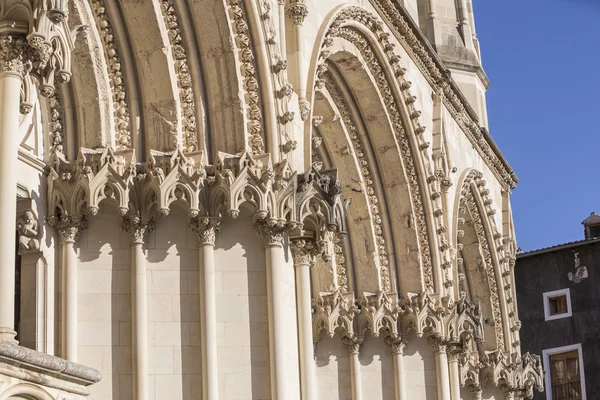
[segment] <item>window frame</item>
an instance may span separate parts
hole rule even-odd
[[[580,384],[582,395],[581,400],[587,400],[585,381],[585,375],[583,359],[583,355],[581,343],[571,345],[548,349],[542,350],[542,354],[544,369],[546,371],[544,379],[546,395],[547,400],[552,400],[552,384],[551,375],[550,356],[575,350],[577,350],[578,354],[579,368]]]
[[[565,288],[567,289],[562,289],[543,293],[543,301],[544,313],[545,321],[549,321],[558,319],[567,318],[572,316],[571,300],[570,295],[570,288]],[[550,310],[550,299],[556,297],[563,296],[564,295],[566,299],[567,312],[559,314],[551,315]]]

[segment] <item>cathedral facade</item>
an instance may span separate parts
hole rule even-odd
[[[509,196],[518,179],[488,133],[485,94],[489,83],[482,66],[471,0],[2,0],[0,8],[0,241],[6,246],[0,266],[0,399],[71,400],[308,400],[523,399],[544,388],[540,357],[521,353],[514,276],[516,248]]]

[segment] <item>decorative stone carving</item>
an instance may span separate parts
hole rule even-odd
[[[258,235],[262,237],[266,245],[273,246],[282,246],[283,242],[284,236],[288,231],[288,228],[285,224],[278,221],[270,220],[260,220],[255,223],[254,228]]]
[[[33,250],[39,250],[40,246],[37,217],[32,210],[26,210],[22,216],[17,221],[17,230],[19,234],[19,252],[22,253]]]
[[[129,235],[131,239],[134,244],[141,244],[145,243],[145,239],[148,233],[149,233],[154,229],[155,225],[155,220],[153,216],[141,216],[133,214],[123,216],[121,226],[122,230]]]
[[[254,55],[252,41],[242,1],[240,0],[229,0],[233,29],[237,38],[237,45],[241,66],[241,74],[243,78],[247,99],[247,108],[249,141],[248,145],[253,155],[264,154],[264,144],[262,135],[263,125],[263,120],[260,101],[260,94],[257,73],[257,68]]]
[[[171,46],[172,55],[175,61],[175,68],[179,90],[179,95],[181,103],[181,116],[183,133],[182,137],[184,150],[187,153],[198,150],[198,134],[196,118],[195,101],[190,70],[185,47],[183,41],[176,10],[171,0],[161,0],[161,8],[163,17],[168,30],[168,35]]]
[[[307,264],[314,267],[315,258],[322,254],[324,250],[324,242],[318,243],[314,240],[308,239],[295,239],[290,241],[290,247],[294,261],[295,265],[303,264]]]
[[[306,0],[289,0],[289,1],[285,8],[286,13],[288,17],[292,20],[295,25],[302,25],[305,19],[308,14],[308,7],[304,4]]]
[[[390,335],[385,338],[386,344],[387,344],[391,347],[393,355],[394,354],[403,355],[404,353],[404,349],[407,344],[407,340],[403,339],[398,336]]]
[[[22,76],[26,74],[30,67],[29,63],[28,46],[27,40],[23,37],[6,35],[4,36],[0,36],[0,73],[10,72]]]
[[[574,255],[574,258],[575,272],[570,272],[568,273],[568,277],[569,281],[571,281],[575,283],[579,283],[581,282],[588,277],[588,274],[586,266],[581,266],[581,262],[578,256],[578,252],[573,251]]]
[[[87,217],[84,215],[68,216],[70,215],[63,215],[59,217],[52,216],[47,218],[50,226],[54,226],[58,231],[61,242],[76,242],[79,238],[80,234],[88,227],[87,221]]]
[[[220,221],[218,218],[214,218],[197,216],[190,219],[190,229],[198,236],[198,240],[199,244],[206,244],[213,245],[215,244],[216,234],[219,231]]]
[[[342,338],[342,343],[347,347],[349,355],[358,355],[359,353],[360,347],[362,344],[364,340],[365,339],[361,337],[356,335],[344,335]]]
[[[104,0],[91,0],[92,6],[97,22],[98,30],[103,41],[108,67],[108,71],[114,104],[114,115],[116,134],[117,149],[126,149],[131,147],[130,126],[130,116],[128,102],[128,96],[126,92],[125,79],[119,50],[115,40],[115,35],[105,7]]]
[[[299,105],[301,120],[305,122],[308,118],[310,114],[310,110],[311,106],[310,102],[305,99],[300,99],[299,101]]]

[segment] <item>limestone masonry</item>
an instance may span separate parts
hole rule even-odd
[[[543,372],[539,356],[521,353],[513,268],[517,251],[509,197],[518,180],[488,133],[485,94],[489,82],[482,67],[471,0],[1,0],[0,5],[0,242],[5,246],[0,261],[0,399],[59,400],[395,400],[524,399],[543,389]]]

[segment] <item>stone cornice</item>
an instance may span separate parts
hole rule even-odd
[[[13,366],[31,373],[46,375],[57,378],[62,381],[68,382],[85,387],[100,381],[102,377],[100,371],[53,356],[26,348],[13,343],[5,342],[0,342],[0,362],[6,364]],[[88,393],[84,390],[79,390],[83,395]]]
[[[397,39],[411,56],[433,89],[443,94],[444,103],[460,126],[464,129],[465,133],[485,162],[498,178],[504,187],[514,188],[518,182],[517,176],[492,139],[486,131],[482,132],[477,115],[464,96],[454,80],[450,77],[450,72],[423,34],[418,28],[405,9],[397,0],[370,0],[371,4],[378,10],[380,16],[388,23]]]

